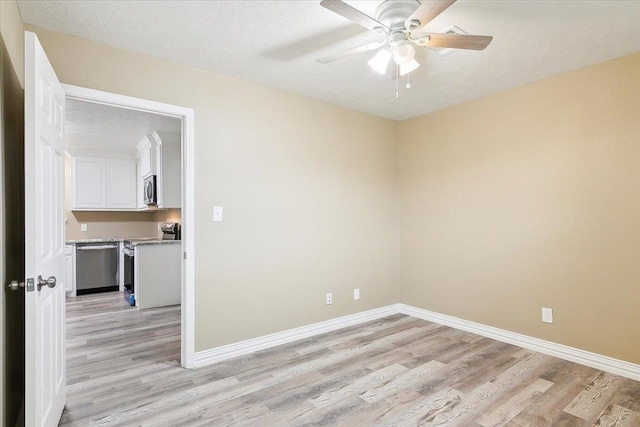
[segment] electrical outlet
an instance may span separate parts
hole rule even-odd
[[[355,288],[353,291],[353,299],[355,300],[359,300],[360,298],[360,290],[359,288]]]
[[[81,224],[80,227],[81,232],[86,232],[88,228],[87,225],[88,224]]]
[[[551,308],[544,308],[543,306],[542,311],[542,321],[546,323],[553,323],[553,313]]]
[[[331,305],[332,303],[332,293],[327,293],[326,296],[326,303],[327,305]]]

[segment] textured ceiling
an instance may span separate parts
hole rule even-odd
[[[65,147],[70,148],[105,151],[126,152],[135,152],[137,144],[145,134],[151,134],[156,131],[162,131],[176,134],[181,132],[181,123],[180,119],[149,113],[88,102],[68,99],[66,103],[66,124]]]
[[[495,36],[493,41],[485,51],[458,51],[445,57],[428,48],[420,49],[416,57],[422,66],[410,75],[412,88],[404,89],[405,81],[401,81],[399,99],[395,97],[396,82],[370,70],[366,62],[375,53],[369,52],[324,65],[317,63],[316,58],[380,39],[380,35],[368,31],[321,7],[318,1],[122,1],[18,1],[23,22],[130,50],[140,52],[264,85],[273,87],[380,116],[401,120],[428,113],[485,95],[617,57],[640,51],[640,0],[558,1],[517,0],[495,1],[460,0],[428,25],[427,29],[438,33],[454,24],[471,34]],[[349,1],[352,5],[371,14],[379,2]]]

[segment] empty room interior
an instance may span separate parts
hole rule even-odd
[[[30,42],[37,40],[65,92],[68,134],[103,105],[127,108],[147,125],[129,148],[131,207],[87,207],[67,193],[65,242],[76,263],[66,277],[63,383],[52,392],[52,415],[29,400],[43,385],[30,372],[30,329],[16,303],[30,313],[30,289],[8,285],[20,264],[22,282],[45,272],[29,272],[29,251],[17,257],[10,232],[2,239],[3,425],[217,425],[268,425],[640,426],[640,1],[460,1],[412,0],[360,1],[1,1],[2,43],[2,230],[11,228],[12,159],[23,157],[29,171]],[[127,291],[123,257],[111,292],[83,292],[78,267],[80,252],[103,241],[122,242],[130,237],[140,263],[146,250],[175,249],[170,263],[153,252],[138,292]],[[163,153],[165,204],[146,200],[146,176],[141,175],[140,136]],[[103,117],[99,133],[115,141],[125,128]],[[104,153],[114,148],[95,148],[92,136],[75,134],[76,145]],[[25,97],[25,112],[15,121],[10,112],[14,96]],[[27,214],[20,245],[33,243]],[[67,144],[67,167],[82,158]],[[67,169],[67,186],[86,183]],[[167,195],[172,182],[178,192],[173,205]],[[162,151],[175,137],[175,154]],[[23,326],[10,332],[17,315]],[[29,174],[24,197],[29,207]]]

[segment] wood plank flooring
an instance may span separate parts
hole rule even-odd
[[[120,293],[79,296],[67,300],[67,356],[68,402],[61,421],[62,426],[237,426],[407,426],[428,425],[451,426],[640,426],[640,383],[600,371],[457,330],[402,315],[396,315],[234,359],[196,370],[185,370],[180,367],[180,307],[172,307],[140,311],[127,305]]]

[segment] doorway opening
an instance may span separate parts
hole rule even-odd
[[[194,239],[194,202],[193,198],[194,176],[194,113],[193,109],[136,98],[69,85],[63,85],[68,103],[72,106],[79,107],[86,111],[98,111],[105,108],[115,108],[121,112],[157,120],[157,127],[166,127],[150,137],[166,138],[174,132],[180,136],[179,150],[181,162],[178,166],[180,181],[180,209],[155,210],[142,214],[152,217],[151,223],[168,222],[180,222],[180,274],[178,278],[180,283],[180,364],[185,368],[192,368],[195,350],[194,337],[194,259],[193,255]],[[120,268],[118,275],[119,290],[124,290],[125,272]],[[128,169],[120,162],[114,160],[112,168],[125,174]],[[82,229],[82,210],[72,219],[79,224],[73,224]],[[165,188],[175,184],[175,179],[164,183]],[[139,200],[144,196],[140,193],[134,199]],[[117,265],[125,265],[122,257]],[[88,141],[86,149],[92,148]],[[117,198],[119,193],[114,193],[113,197]],[[120,250],[119,257],[124,256]],[[82,145],[80,141],[75,145]],[[137,305],[135,300],[130,301]],[[149,301],[150,296],[144,300]]]

